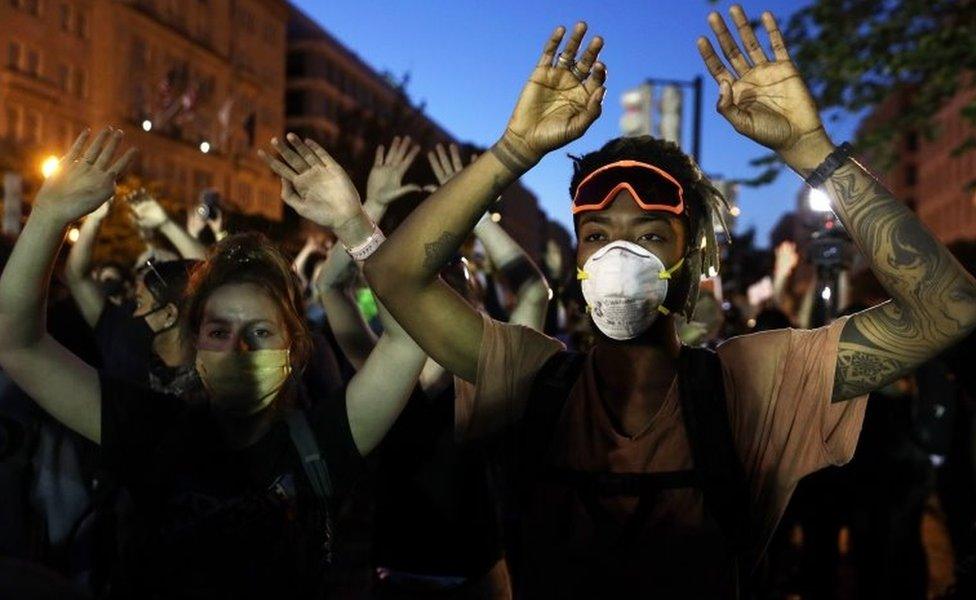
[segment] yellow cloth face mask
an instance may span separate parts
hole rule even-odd
[[[215,406],[231,414],[242,416],[253,415],[265,408],[274,400],[291,373],[290,349],[266,349],[242,352],[232,351],[198,350],[196,357],[196,369]]]

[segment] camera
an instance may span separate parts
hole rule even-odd
[[[216,190],[210,189],[205,189],[200,194],[200,199],[198,204],[196,210],[200,217],[206,221],[214,220],[219,216],[220,212],[219,206],[220,196]]]
[[[850,261],[851,248],[846,236],[838,227],[819,231],[814,234],[807,248],[807,260],[819,269],[836,270],[844,269]]]

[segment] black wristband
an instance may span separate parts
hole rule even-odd
[[[853,148],[850,143],[844,142],[831,153],[805,180],[806,184],[812,188],[818,188],[823,185],[826,181],[853,153]]]

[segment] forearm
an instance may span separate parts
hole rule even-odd
[[[417,384],[418,378],[427,359],[426,355],[420,348],[399,326],[381,305],[380,318],[385,330],[375,348],[363,366],[350,383],[347,392],[347,407],[353,438],[361,454],[367,454],[380,443],[400,414]]]
[[[511,162],[507,168],[493,152],[487,152],[447,182],[418,207],[390,238],[364,265],[367,277],[381,297],[391,288],[418,288],[431,284],[438,276],[440,269],[450,261],[466,237],[496,197],[534,163],[527,161],[520,163]]]
[[[5,350],[16,349],[36,345],[44,336],[46,329],[46,303],[47,289],[56,256],[62,243],[67,225],[36,211],[28,220],[0,277],[0,332],[0,347]]]
[[[200,242],[172,220],[168,220],[158,229],[172,244],[176,249],[182,258],[190,260],[203,260],[206,255],[206,248]]]
[[[68,281],[76,280],[89,277],[91,270],[91,259],[101,220],[90,215],[83,222],[79,230],[78,238],[72,246],[68,254],[65,266],[65,276]]]
[[[329,324],[340,348],[354,368],[360,370],[376,345],[376,336],[365,321],[361,312],[347,290],[335,288],[328,288],[321,291],[321,300]]]

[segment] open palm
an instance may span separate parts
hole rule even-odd
[[[580,137],[600,114],[606,75],[604,64],[595,61],[603,45],[602,38],[595,37],[577,63],[575,57],[586,29],[585,23],[578,23],[562,52],[556,59],[556,51],[566,31],[561,27],[557,28],[547,42],[540,60],[521,93],[505,134],[518,144],[521,150],[535,157],[539,157]],[[576,74],[570,69],[575,65]]]
[[[741,7],[735,5],[730,11],[744,44],[746,54],[741,51],[721,16],[716,13],[710,14],[709,21],[731,69],[727,69],[706,38],[699,38],[698,47],[709,71],[720,85],[719,111],[738,132],[775,151],[787,152],[806,136],[820,132],[823,128],[816,104],[805,82],[789,55],[774,17],[769,13],[764,13],[762,20],[769,35],[774,57],[772,61],[767,57]]]

